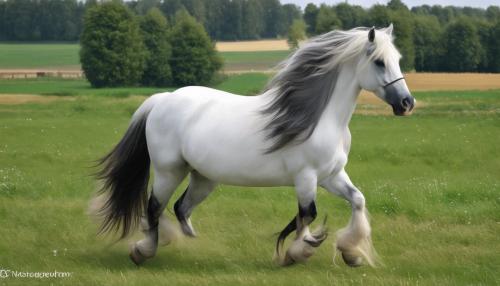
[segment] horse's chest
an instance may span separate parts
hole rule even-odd
[[[343,169],[347,162],[347,155],[344,151],[343,147],[340,145],[336,145],[323,152],[323,156],[316,157],[316,162],[315,160],[314,165],[317,169],[318,177],[325,177],[338,172]]]
[[[287,160],[292,170],[297,171],[305,168],[315,170],[315,171],[319,178],[325,177],[338,172],[347,164],[347,155],[341,139],[340,137],[330,137],[324,136],[320,138],[311,138],[314,139],[318,139],[320,140],[306,142],[302,147],[301,150],[294,150],[294,155],[288,156],[289,160]],[[291,167],[296,162],[300,162],[295,168]]]

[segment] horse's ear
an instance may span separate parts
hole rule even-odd
[[[392,35],[393,31],[393,24],[391,23],[385,30],[388,35]]]
[[[373,42],[375,37],[375,27],[372,27],[369,31],[368,36],[369,42]]]

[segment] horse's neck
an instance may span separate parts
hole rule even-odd
[[[322,116],[321,120],[332,122],[339,128],[345,128],[349,123],[355,108],[357,98],[360,92],[360,89],[355,77],[355,73],[353,68],[349,66],[343,66],[338,76],[336,85],[330,100]]]

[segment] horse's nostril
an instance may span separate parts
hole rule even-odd
[[[406,109],[411,108],[412,106],[412,101],[410,97],[407,97],[403,99],[402,102],[402,106]]]

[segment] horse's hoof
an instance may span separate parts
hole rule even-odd
[[[319,247],[324,240],[318,240],[304,239],[304,243],[305,242],[311,246],[315,248]]]
[[[189,219],[187,220],[180,220],[181,229],[184,234],[185,235],[189,237],[195,238],[197,236],[195,231]]]
[[[320,246],[326,239],[328,236],[328,232],[325,231],[327,230],[322,230],[316,233],[313,233],[313,235],[309,237],[304,237],[304,242],[315,248]]]
[[[282,265],[280,266],[290,266],[296,263],[296,261],[290,256],[288,252],[287,252],[284,259],[283,260],[280,264]]]
[[[145,262],[147,259],[148,258],[143,255],[142,255],[135,245],[131,247],[131,248],[129,256],[132,261],[138,266]]]
[[[347,253],[341,252],[342,256],[343,259],[346,264],[351,267],[358,267],[362,265],[362,258],[358,256],[351,255]]]

